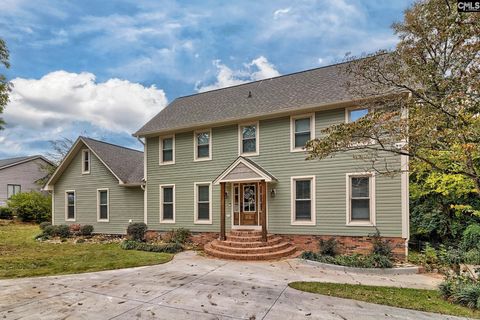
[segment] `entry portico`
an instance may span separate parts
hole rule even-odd
[[[273,175],[250,159],[240,156],[212,182],[216,185],[220,184],[220,195],[221,199],[220,206],[220,240],[226,240],[225,225],[225,221],[226,211],[225,200],[227,192],[227,183],[229,184],[232,203],[232,229],[244,229],[261,230],[262,238],[263,243],[267,241],[267,198],[266,194],[267,190],[267,183],[275,183],[277,180]]]

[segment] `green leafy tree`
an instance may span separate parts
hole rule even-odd
[[[346,84],[351,94],[358,98],[359,106],[366,107],[373,111],[355,122],[336,125],[324,130],[324,137],[312,140],[307,145],[308,159],[322,159],[340,152],[355,150],[355,156],[367,160],[370,166],[379,173],[394,174],[407,168],[392,168],[387,165],[387,154],[405,155],[410,158],[413,171],[426,172],[436,172],[428,179],[436,179],[448,189],[449,184],[465,184],[465,188],[472,190],[475,197],[480,198],[480,15],[456,12],[456,0],[427,0],[415,2],[405,13],[403,21],[392,26],[400,41],[392,52],[380,51],[346,65],[345,70],[351,80]],[[478,208],[466,208],[478,214]]]
[[[29,192],[20,193],[13,195],[7,202],[8,207],[13,210],[15,214],[21,221],[28,222],[36,222],[38,223],[46,221],[51,221],[51,196],[43,194],[38,192],[33,191]]]
[[[2,73],[0,68],[0,114],[4,113],[3,112],[5,107],[9,101],[9,93],[11,89],[11,84],[7,80],[6,76]],[[4,68],[10,68],[9,57],[9,52],[6,45],[5,41],[0,38],[0,67],[3,65]],[[0,131],[4,128],[5,121],[0,116]]]

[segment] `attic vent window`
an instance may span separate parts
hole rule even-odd
[[[90,172],[90,165],[91,161],[90,156],[90,151],[87,149],[83,150],[82,151],[82,174],[89,174]]]

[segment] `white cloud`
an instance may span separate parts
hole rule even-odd
[[[291,8],[292,7],[288,7],[288,8],[279,9],[274,12],[274,19],[277,19],[284,15],[288,14],[290,12]]]
[[[4,117],[7,124],[5,130],[0,131],[0,141],[15,154],[20,148],[20,144],[26,144],[36,141],[44,141],[53,140],[63,136],[71,137],[80,133],[81,128],[87,128],[104,133],[123,134],[129,134],[136,130],[167,105],[167,99],[163,90],[159,89],[154,86],[146,87],[140,84],[114,78],[99,83],[95,81],[95,75],[91,73],[71,73],[64,71],[56,71],[48,74],[39,79],[31,79],[17,78],[12,80],[13,88],[10,97],[10,101],[5,110]]]
[[[196,89],[199,92],[203,92],[217,89],[241,84],[243,83],[260,80],[281,75],[276,69],[274,65],[269,62],[264,56],[260,56],[249,63],[244,64],[245,69],[241,70],[233,70],[224,64],[223,65],[219,59],[212,62],[217,69],[216,82],[210,85],[204,85],[200,82],[197,82]]]

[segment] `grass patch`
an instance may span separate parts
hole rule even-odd
[[[374,286],[345,284],[310,282],[292,282],[289,286],[298,290],[330,296],[351,299],[378,304],[422,311],[438,313],[448,315],[460,316],[480,319],[480,311],[473,310],[462,306],[453,304],[443,299],[439,291],[435,290],[414,289]]]
[[[84,243],[80,244],[64,243],[54,244],[37,241],[33,238],[40,233],[39,226],[31,224],[5,223],[0,222],[0,278],[13,278],[78,273],[124,268],[160,264],[172,260],[173,254],[135,251],[129,251],[121,249],[118,243],[100,244]]]

